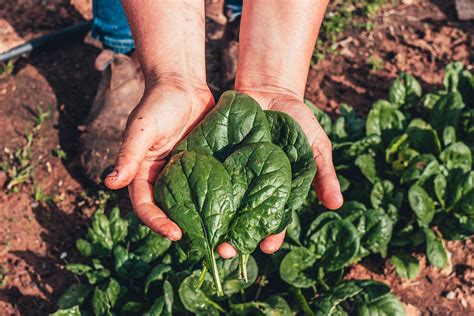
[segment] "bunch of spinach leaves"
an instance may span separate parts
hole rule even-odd
[[[239,262],[242,278],[247,279],[246,264],[250,255],[256,248],[261,240],[269,235],[283,231],[291,220],[291,212],[302,205],[307,195],[316,171],[311,148],[303,131],[296,121],[285,113],[273,111],[263,111],[255,100],[249,96],[235,91],[228,91],[223,94],[215,107],[176,147],[169,162],[157,179],[155,186],[155,194],[158,205],[179,225],[185,235],[183,246],[191,259],[197,261],[204,258],[203,275],[209,269],[212,274],[217,294],[224,295],[214,254],[215,249],[220,242],[227,241],[235,247],[239,254]]]

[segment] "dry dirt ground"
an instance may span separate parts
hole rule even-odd
[[[0,76],[0,161],[8,161],[18,148],[24,148],[26,165],[31,167],[31,182],[18,186],[18,192],[13,193],[6,190],[6,173],[0,173],[0,315],[44,315],[54,310],[55,301],[74,279],[73,275],[64,270],[64,265],[77,257],[73,242],[83,234],[91,214],[101,200],[101,195],[83,176],[77,160],[80,128],[86,117],[101,76],[93,67],[94,59],[99,50],[77,41],[48,51],[44,51],[16,61],[13,74]],[[443,69],[451,61],[460,60],[472,70],[474,63],[474,23],[457,21],[453,1],[404,1],[400,4],[386,6],[373,18],[374,27],[372,31],[348,30],[337,44],[337,53],[316,64],[310,71],[306,97],[322,108],[336,116],[339,103],[345,102],[354,106],[361,112],[366,112],[374,100],[385,96],[390,82],[399,71],[407,71],[419,78],[425,90],[432,90],[441,84]],[[389,263],[370,258],[350,270],[349,277],[377,279],[390,284],[398,297],[406,304],[411,315],[474,315],[474,244],[472,239],[461,242],[449,242],[448,247],[452,254],[453,267],[451,271],[438,271],[427,266],[415,280],[403,281],[396,277]],[[79,22],[88,11],[64,1],[45,1],[23,0],[0,4],[0,51],[26,39]],[[218,90],[219,64],[219,51],[216,45],[208,49],[210,81]],[[216,27],[209,39],[209,43],[217,44],[223,27]],[[382,60],[378,68],[367,62],[371,58]],[[32,136],[31,146],[27,146],[26,134]],[[58,152],[64,152],[66,157],[58,158]],[[422,265],[426,266],[423,256],[419,255]],[[41,112],[45,120],[39,125]]]

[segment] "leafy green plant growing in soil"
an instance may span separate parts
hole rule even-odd
[[[39,107],[37,107],[36,111],[29,109],[33,120],[33,126],[25,128],[23,136],[24,138],[24,144],[13,151],[7,148],[4,149],[6,156],[4,160],[0,162],[0,171],[6,172],[7,180],[5,184],[5,189],[9,192],[18,192],[20,185],[32,182],[33,171],[34,167],[32,156],[32,147],[37,132],[45,121],[51,117],[51,109],[44,111]]]
[[[329,212],[320,205],[312,192],[300,206],[292,210],[285,241],[280,251],[270,256],[255,251],[247,257],[247,283],[240,279],[239,257],[228,260],[214,258],[223,296],[216,295],[214,275],[202,273],[201,255],[188,252],[177,243],[172,243],[150,231],[132,214],[122,217],[117,207],[105,215],[103,208],[96,212],[86,237],[77,241],[77,247],[86,260],[66,265],[67,269],[79,275],[82,283],[72,285],[59,300],[56,315],[134,315],[221,315],[405,315],[404,307],[385,284],[370,280],[344,280],[346,268],[368,256],[388,257],[400,277],[414,279],[420,271],[420,265],[413,253],[424,252],[433,267],[445,269],[450,267],[450,256],[445,247],[445,239],[459,239],[472,235],[474,231],[472,154],[474,149],[473,109],[474,77],[457,62],[447,67],[443,90],[423,95],[420,84],[409,74],[401,74],[390,88],[388,99],[375,102],[367,117],[360,117],[348,105],[340,105],[341,115],[334,121],[308,101],[309,106],[333,141],[335,162],[346,202],[338,212]],[[176,148],[174,160],[182,165],[177,178],[187,174],[186,168],[200,163],[199,170],[211,171],[223,178],[224,171],[233,170],[225,161],[236,152],[242,153],[232,159],[234,164],[246,161],[245,147],[258,145],[254,143],[239,147],[242,151],[223,146],[215,151],[209,149],[210,142],[198,141],[202,135],[209,135],[204,126]],[[198,162],[196,147],[209,152],[204,161]],[[236,197],[228,198],[225,190],[219,203],[233,203]],[[184,182],[184,189],[191,183],[200,185],[198,180]],[[277,134],[272,127],[271,140]],[[270,118],[270,126],[276,123]]]
[[[14,65],[13,61],[9,60],[6,64],[4,63],[0,63],[0,78],[3,78],[1,77],[6,76],[12,74],[14,70]]]
[[[370,55],[366,63],[370,66],[373,71],[378,71],[382,70],[384,65],[384,61],[383,59],[379,57],[374,55]]]
[[[344,272],[341,267],[349,263],[359,252],[359,238],[350,222],[323,215],[314,220],[310,231],[293,224],[292,233],[300,231],[302,236],[309,236],[308,248],[292,246],[294,242],[287,242],[279,253],[273,256],[255,253],[247,258],[247,283],[239,278],[239,258],[224,260],[216,258],[217,271],[222,284],[223,296],[216,295],[212,275],[200,273],[200,264],[189,260],[179,245],[151,232],[146,226],[142,225],[132,212],[122,217],[118,208],[113,208],[106,216],[102,210],[96,212],[85,237],[76,241],[77,250],[87,259],[87,263],[71,263],[66,265],[66,269],[80,276],[82,283],[71,285],[57,302],[59,310],[52,315],[186,315],[190,314],[205,315],[293,315],[298,312],[310,315],[325,315],[323,309],[342,311],[342,305],[362,310],[369,309],[374,312],[386,312],[390,315],[404,315],[402,305],[390,292],[389,288],[381,283],[373,281],[341,281]],[[338,250],[328,248],[339,240],[352,249],[333,259],[329,256]],[[307,265],[301,268],[293,258],[300,256],[300,251],[309,256],[303,258],[306,263],[316,257],[313,269]],[[315,248],[313,242],[325,242],[328,247],[321,250]],[[327,234],[333,227],[337,228],[334,242]],[[352,233],[349,239],[344,236],[349,229]],[[329,269],[322,269],[320,265],[328,263]],[[396,314],[390,314],[390,310],[396,310]],[[390,307],[385,306],[385,302],[390,302]]]
[[[4,153],[8,156],[0,163],[0,170],[4,171],[7,177],[5,187],[8,192],[18,192],[18,186],[24,183],[30,182],[32,174],[33,168],[31,153],[31,148],[33,141],[33,131],[26,129],[25,131],[24,138],[25,144],[14,151],[13,152],[6,148]]]
[[[414,258],[402,252],[424,247],[429,263],[435,267],[444,268],[449,267],[449,254],[446,249],[444,239],[459,239],[474,234],[474,173],[472,168],[474,112],[473,104],[474,82],[472,74],[463,68],[462,63],[454,63],[447,66],[443,90],[422,96],[421,86],[413,76],[403,73],[395,80],[390,89],[388,99],[375,102],[366,119],[356,116],[350,107],[341,107],[342,116],[325,129],[331,133],[334,146],[335,164],[341,181],[344,185],[346,203],[338,215],[356,218],[358,213],[377,212],[386,217],[393,228],[393,233],[388,239],[390,248],[399,253],[392,261],[402,276],[412,277],[418,269],[404,270],[417,265]]]

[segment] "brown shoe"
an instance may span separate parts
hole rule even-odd
[[[90,112],[85,124],[85,128],[79,139],[82,147],[81,162],[86,176],[97,183],[101,182],[102,177],[113,164],[121,143],[123,132],[125,128],[128,116],[141,99],[144,91],[144,80],[142,72],[137,61],[130,57],[120,54],[114,54],[109,51],[105,51],[96,58],[96,68],[102,71],[102,78]]]

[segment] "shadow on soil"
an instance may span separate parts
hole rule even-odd
[[[45,315],[45,313],[41,314],[43,310],[43,313],[47,308],[48,303],[46,300],[42,299],[37,296],[27,295],[23,295],[18,288],[17,286],[6,289],[0,289],[0,297],[7,297],[7,302],[15,306],[18,311],[22,316],[37,315]]]
[[[55,311],[55,304],[60,295],[72,284],[77,282],[73,274],[66,271],[63,266],[69,262],[80,262],[79,256],[75,248],[75,241],[84,235],[88,221],[77,208],[67,213],[54,204],[43,203],[33,208],[34,219],[44,228],[39,237],[46,245],[46,255],[40,255],[30,250],[22,251],[10,251],[9,253],[22,260],[10,260],[9,265],[23,267],[23,272],[14,276],[19,278],[21,283],[27,284],[25,288],[30,288],[35,295],[22,295],[16,285],[9,288],[0,290],[0,298],[11,304],[19,311],[20,315],[46,315]]]

